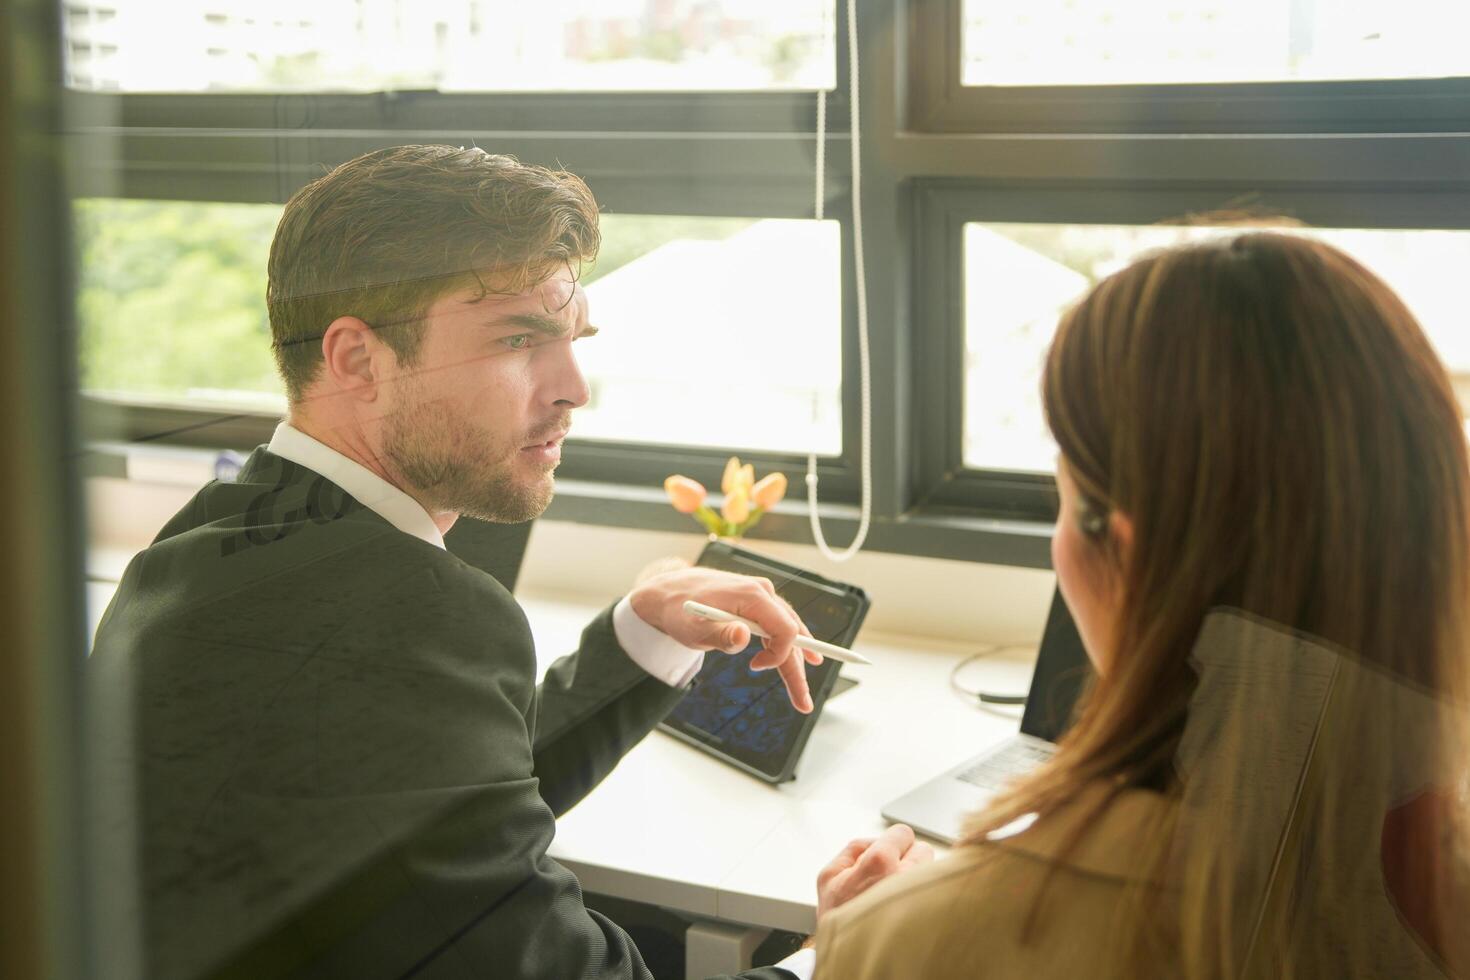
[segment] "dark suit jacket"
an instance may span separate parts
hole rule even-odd
[[[532,636],[520,606],[493,577],[397,529],[323,477],[260,449],[250,457],[236,483],[207,485],[129,566],[99,629],[87,676],[95,736],[96,829],[110,860],[136,861],[146,976],[153,980],[207,976],[251,978],[647,978],[648,972],[628,936],[585,906],[575,876],[546,856],[557,816],[576,804],[683,695],[643,672],[618,646],[607,610],[585,629],[579,650],[556,663],[537,687]],[[790,976],[774,969],[750,976]]]

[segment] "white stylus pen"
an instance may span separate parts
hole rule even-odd
[[[683,606],[685,612],[714,622],[734,622],[746,625],[754,636],[769,639],[769,634],[759,625],[751,620],[723,610],[692,600],[687,600]],[[825,656],[845,663],[864,664],[872,664],[869,659],[851,650],[807,636],[798,635],[794,642],[796,646],[818,652]]]

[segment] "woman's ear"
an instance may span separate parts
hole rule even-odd
[[[1114,508],[1107,517],[1108,535],[1119,558],[1125,561],[1131,553],[1134,540],[1134,525],[1130,517],[1121,511]]]

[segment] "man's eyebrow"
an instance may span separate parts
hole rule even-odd
[[[489,321],[485,324],[492,328],[518,328],[528,329],[546,336],[557,338],[566,336],[569,331],[562,321],[552,317],[536,314],[512,314]],[[587,322],[575,335],[578,339],[594,336],[599,333],[599,328]]]
[[[553,317],[530,313],[508,315],[488,321],[486,325],[493,328],[510,327],[518,327],[552,337],[560,337],[566,335],[569,331],[568,327],[561,321]]]

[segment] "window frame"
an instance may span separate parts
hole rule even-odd
[[[1051,186],[1006,181],[982,187],[966,181],[922,181],[915,192],[925,236],[916,253],[917,315],[921,322],[943,324],[946,329],[918,331],[919,361],[948,367],[916,413],[916,438],[922,439],[916,484],[930,489],[925,502],[931,506],[957,508],[980,505],[992,512],[1007,512],[1021,519],[1055,520],[1056,506],[1054,481],[1026,473],[971,467],[963,459],[966,338],[965,333],[964,226],[971,222],[991,223],[1140,225],[1176,222],[1185,216],[1225,209],[1245,196],[1259,213],[1297,219],[1315,228],[1470,230],[1470,185],[1428,193],[1410,190],[1365,192],[1328,186],[1176,187],[1154,183]]]
[[[872,375],[873,522],[868,545],[872,550],[1047,568],[1055,491],[1051,476],[967,469],[962,465],[963,287],[959,258],[964,220],[1062,221],[1065,215],[1107,214],[1118,223],[1146,222],[1183,212],[1186,199],[1211,207],[1230,201],[1295,208],[1299,217],[1338,213],[1349,226],[1396,226],[1470,228],[1470,98],[1453,120],[1440,110],[1467,90],[1459,80],[1388,87],[1371,104],[1404,110],[1389,130],[1361,131],[1369,115],[1331,115],[1361,94],[1331,82],[1289,132],[1246,126],[1227,132],[1067,129],[1070,92],[1050,91],[1028,108],[1024,132],[928,87],[937,59],[923,46],[936,17],[957,16],[960,0],[865,0],[858,8],[863,120],[862,179]],[[73,195],[280,203],[324,167],[378,147],[411,141],[474,143],[581,174],[607,212],[811,218],[816,97],[812,92],[446,93],[413,91],[375,94],[159,94],[67,92]],[[727,450],[572,441],[548,518],[662,530],[695,530],[664,501],[660,484],[670,472],[714,478]],[[846,59],[839,43],[836,90],[829,93],[825,212],[842,223],[842,452],[821,462],[822,516],[829,540],[841,547],[858,526],[858,380]],[[88,437],[247,449],[267,440],[276,417],[239,412],[220,419],[195,409],[84,398]],[[745,450],[758,469],[786,472],[794,491],[751,536],[809,544],[804,495],[805,457]],[[1210,93],[1190,92],[1169,111],[1179,112]],[[836,37],[846,37],[845,4],[838,2]]]
[[[913,58],[909,78],[909,127],[923,132],[1055,133],[1305,133],[1464,132],[1470,98],[1470,78],[1388,79],[1222,83],[976,86],[963,85],[964,0],[913,0],[909,8],[909,29],[915,50],[940,51],[940,57]]]
[[[590,183],[604,212],[708,216],[812,218],[816,92],[450,92],[406,90],[375,93],[106,93],[67,89],[72,196],[211,202],[282,204],[298,188],[333,165],[373,149],[414,141],[474,143],[533,162],[570,169]],[[797,487],[805,480],[806,456],[738,447],[711,448],[571,438],[559,478],[625,502],[640,499],[618,488],[659,488],[669,472],[719,473],[731,451],[756,461],[762,471],[779,470]],[[278,416],[258,411],[219,411],[142,398],[81,394],[85,430],[91,440],[247,450],[268,441]],[[842,391],[858,390],[858,362],[853,290],[848,165],[848,102],[841,84],[827,95],[828,140],[824,211],[842,227]],[[839,454],[817,459],[823,500],[840,508],[858,502],[858,404],[849,396],[841,406],[843,442]],[[846,79],[845,52],[837,51],[837,78]],[[656,523],[656,517],[640,506],[638,524]],[[774,514],[763,523],[780,531],[781,519]],[[596,514],[596,507],[583,504],[576,513]],[[839,3],[837,31],[846,31]]]

